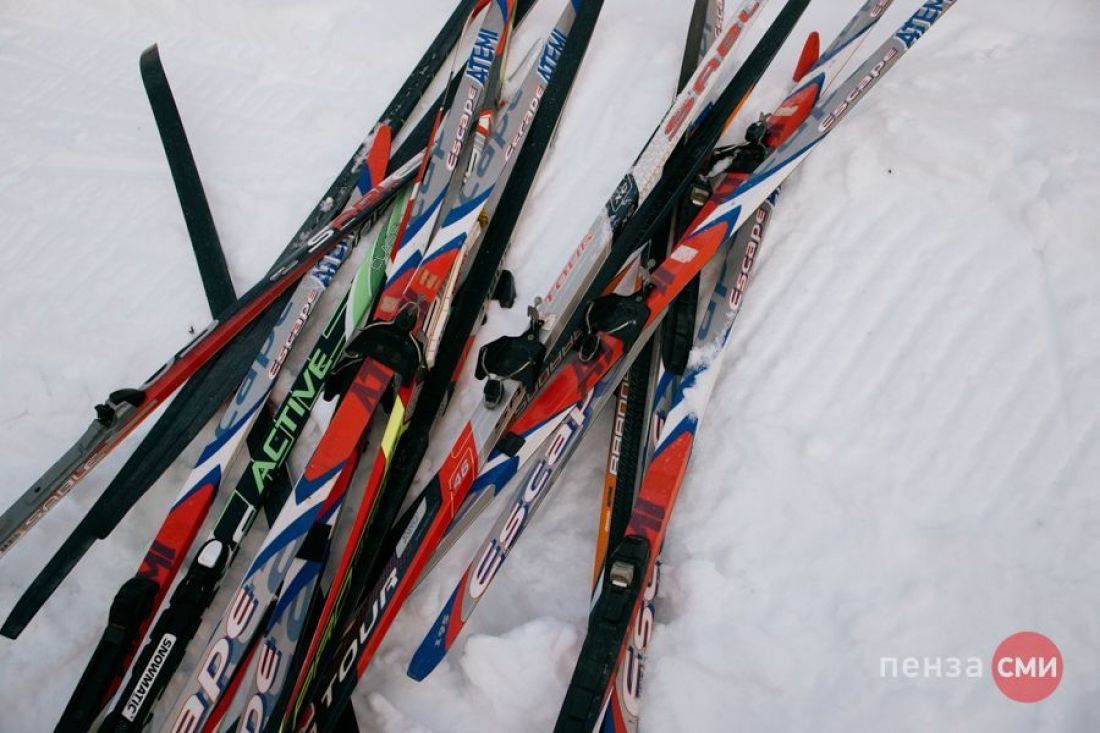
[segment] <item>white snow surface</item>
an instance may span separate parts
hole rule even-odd
[[[1100,472],[1100,150],[1095,137],[1100,116],[1100,5],[1093,1],[961,0],[793,177],[778,207],[711,403],[664,550],[663,584],[645,683],[641,724],[650,731],[1098,731]],[[452,7],[452,0],[278,2],[7,0],[0,8],[0,290],[0,503],[13,501],[76,437],[110,389],[136,384],[208,321],[208,312],[136,64],[141,49],[159,42],[240,293],[261,275],[385,105]],[[488,523],[477,524],[412,596],[355,696],[361,727],[373,731],[546,731],[555,719],[583,635],[608,424],[605,416],[591,433],[448,659],[425,683],[414,683],[403,671]],[[608,0],[573,96],[508,255],[525,303],[542,294],[672,97],[691,2]],[[106,541],[99,542],[20,638],[0,641],[0,731],[50,731],[101,632],[113,592],[132,572],[205,434]],[[0,562],[0,614],[7,611],[138,442],[133,436]],[[1000,640],[1021,629],[1043,632],[1060,646],[1066,669],[1051,698],[1030,706],[1006,699],[993,684],[988,662]],[[759,91],[753,114],[781,97],[804,33],[817,28],[827,43],[859,1],[816,0]],[[982,659],[981,679],[881,677],[880,658]],[[520,36],[530,43],[548,29],[561,3],[544,0]],[[917,4],[898,0],[864,49],[880,42]],[[484,335],[514,332],[524,313],[494,309]]]

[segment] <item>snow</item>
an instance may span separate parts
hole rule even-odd
[[[1100,220],[1100,152],[1095,144],[1100,11],[1095,2],[960,1],[786,185],[757,266],[669,533],[641,715],[646,730],[1095,730],[1100,676],[1100,627],[1096,621],[1100,516],[1094,481],[1100,470],[1100,257],[1094,245]],[[0,10],[0,176],[0,310],[7,313],[0,356],[0,503],[13,501],[77,435],[107,391],[138,382],[209,318],[137,68],[140,50],[159,42],[240,292],[262,273],[368,128],[450,10],[450,0],[243,3],[8,0]],[[446,662],[423,684],[403,675],[407,663],[495,512],[489,511],[413,595],[360,687],[355,704],[364,730],[541,730],[552,725],[583,634],[607,428],[596,425]],[[544,290],[663,112],[672,94],[690,3],[608,2],[570,105],[509,254],[524,304]],[[99,636],[113,592],[132,572],[187,467],[182,459],[109,539],[98,543],[18,641],[0,640],[0,730],[50,730]],[[0,562],[0,614],[6,612],[137,443],[132,437]],[[1032,706],[1011,702],[996,689],[987,665],[999,641],[1020,630],[1039,630],[1060,645],[1067,669],[1055,695]],[[880,677],[881,657],[982,658],[982,679]],[[816,1],[795,36],[816,27],[827,42],[860,2]],[[799,48],[792,42],[763,84],[753,114],[781,96]],[[521,37],[529,45],[556,17],[561,4],[544,0]],[[515,332],[524,312],[494,310],[485,333]],[[866,47],[884,38],[916,4],[898,0]]]

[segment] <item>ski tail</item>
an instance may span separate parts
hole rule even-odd
[[[865,2],[844,27],[829,46],[820,56],[812,68],[818,70],[831,63],[833,58],[841,54],[853,52],[863,41],[868,33],[878,22],[887,9],[892,5],[893,0],[866,0]]]
[[[364,160],[362,169],[356,183],[355,192],[349,202],[353,203],[370,193],[370,191],[380,185],[385,178],[392,150],[393,131],[389,124],[382,123],[376,126]]]

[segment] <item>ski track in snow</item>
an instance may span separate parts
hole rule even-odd
[[[1100,8],[1091,1],[962,0],[786,185],[735,331],[666,544],[658,616],[645,682],[641,721],[647,730],[852,731],[1095,731],[1100,659],[1096,475],[1100,475],[1100,211],[1100,155],[1095,144]],[[107,391],[138,382],[209,320],[204,298],[138,72],[139,51],[159,42],[239,292],[262,273],[368,128],[451,9],[450,0],[241,3],[8,1],[0,15],[0,308],[7,314],[0,351],[0,501],[11,502],[75,438]],[[404,668],[497,510],[487,512],[411,598],[355,696],[363,731],[543,730],[552,726],[582,639],[607,431],[606,415],[593,431],[446,662],[423,684],[405,678]],[[524,303],[542,293],[671,99],[690,3],[610,1],[509,255]],[[99,542],[17,642],[0,641],[0,731],[51,730],[101,631],[112,595],[133,571],[204,435],[107,540]],[[0,565],[0,614],[9,608],[138,442],[136,435],[79,485]],[[1049,635],[1064,653],[1065,677],[1052,698],[1033,706],[1010,702],[992,684],[988,660],[1003,637],[1027,628]],[[893,656],[982,658],[984,679],[881,679],[878,659]],[[794,37],[817,27],[827,43],[859,1],[816,0]],[[763,84],[752,115],[780,97],[799,48],[791,42]],[[544,0],[518,39],[542,36],[561,4]],[[494,308],[484,336],[516,331],[524,312]],[[885,37],[917,3],[898,0],[863,50]]]

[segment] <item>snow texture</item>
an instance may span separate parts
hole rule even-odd
[[[1100,688],[1100,543],[1100,252],[1100,149],[1097,145],[1100,4],[1090,1],[961,0],[786,186],[731,342],[664,551],[663,586],[645,684],[642,723],[649,731],[1087,731],[1100,729],[1095,705]],[[209,318],[136,63],[141,50],[156,40],[174,86],[239,292],[259,277],[369,127],[450,10],[451,0],[288,2],[6,1],[0,11],[0,311],[8,314],[0,333],[0,502],[11,502],[83,430],[95,403],[115,387],[136,384]],[[597,424],[447,661],[423,684],[409,681],[403,669],[494,513],[490,511],[413,595],[356,694],[364,731],[548,730],[557,712],[583,634],[608,423]],[[525,303],[545,289],[671,99],[691,3],[608,1],[566,115],[508,255]],[[98,543],[18,641],[0,641],[0,730],[51,730],[99,634],[114,590],[132,573],[203,436],[108,539]],[[137,443],[136,436],[121,447],[0,562],[0,614],[6,612]],[[1052,697],[1032,706],[1011,702],[995,689],[988,666],[994,649],[1010,633],[1031,629],[1052,637],[1065,657],[1064,679]],[[881,677],[881,657],[982,658],[982,679]],[[794,36],[817,28],[827,42],[860,2],[816,1]],[[800,44],[793,39],[759,90],[752,114],[781,97]],[[524,49],[548,29],[561,3],[544,0],[518,38]],[[864,49],[882,40],[917,3],[898,0]],[[524,313],[494,308],[485,335],[515,331]]]

